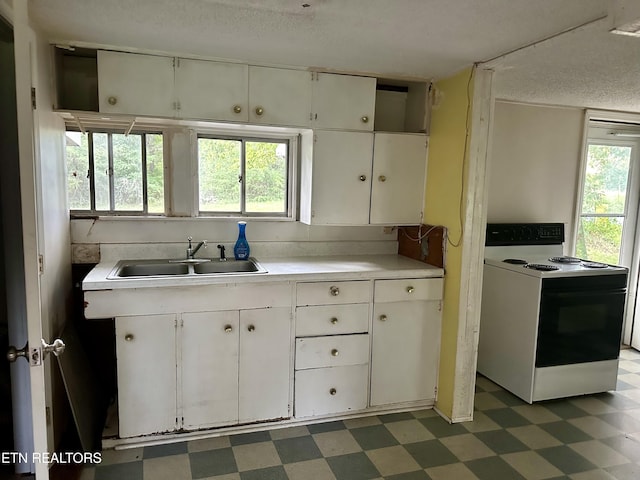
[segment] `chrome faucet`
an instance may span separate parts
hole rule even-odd
[[[193,259],[198,250],[202,247],[206,248],[207,246],[207,241],[205,240],[202,241],[197,244],[195,248],[192,248],[192,238],[190,235],[188,238],[188,247],[186,251],[186,256],[188,260]]]

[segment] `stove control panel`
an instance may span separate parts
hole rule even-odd
[[[489,223],[487,225],[485,246],[492,246],[523,245],[556,245],[563,244],[564,240],[564,223]]]

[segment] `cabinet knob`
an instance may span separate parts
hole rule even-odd
[[[249,325],[247,329],[250,333],[251,332],[255,331],[255,326],[253,325]]]
[[[255,111],[256,115],[261,116],[263,115],[264,111],[263,107],[256,107]]]
[[[107,100],[108,104],[113,106],[117,104],[117,97],[113,96],[109,96]]]
[[[330,292],[331,296],[338,296],[340,292],[338,287],[334,286],[331,286],[330,288]]]
[[[329,391],[330,395],[335,396],[337,394],[337,390],[335,388],[331,388]]]
[[[333,325],[336,325],[338,322],[338,318],[334,317],[332,317],[331,320],[330,320]]]
[[[331,355],[335,357],[339,356],[339,351],[336,349],[332,349],[331,351]]]
[[[124,338],[125,338],[125,341],[129,342],[133,341],[134,337],[134,335],[132,334],[126,334]]]
[[[234,113],[238,114],[242,112],[242,107],[239,105],[234,105],[233,109]]]
[[[383,314],[379,316],[379,320],[382,321],[386,321],[387,319],[387,315]]]
[[[406,289],[407,293],[411,294],[412,293],[414,292],[414,287],[412,286],[408,286]]]
[[[232,331],[233,329],[231,325],[227,325],[224,327],[224,331],[227,333],[233,332]]]
[[[361,117],[361,121],[364,123],[368,123],[369,119],[370,118],[366,115]]]
[[[381,182],[385,182],[386,180],[386,176],[382,175],[381,174],[378,178],[379,181]]]
[[[367,180],[365,179],[368,178],[364,175],[360,175],[359,178],[359,180],[363,182]]]

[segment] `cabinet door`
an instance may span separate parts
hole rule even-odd
[[[248,118],[248,65],[186,59],[178,59],[175,73],[176,77],[176,95],[180,108],[178,115],[183,118],[209,119],[246,122]]]
[[[322,73],[317,73],[315,77],[312,89],[312,127],[318,128],[373,131],[374,122],[376,91],[376,78]]]
[[[290,398],[291,358],[291,310],[287,308],[273,308],[269,309],[244,310],[240,312],[239,411],[240,423],[290,417],[289,402]]]
[[[117,317],[115,321],[118,386],[119,436],[123,438],[147,434],[171,431],[176,429],[176,327],[176,315],[150,315],[146,316]]]
[[[308,126],[310,122],[311,106],[311,74],[305,71],[249,66],[249,122],[276,125]]]
[[[237,311],[222,311],[220,312],[210,312],[182,314],[182,366],[181,370],[182,388],[183,422],[185,430],[238,422],[238,349],[239,335]]]
[[[173,58],[169,57],[102,51],[98,51],[98,74],[99,108],[101,113],[120,113],[171,117],[175,115],[174,104],[174,75]]]
[[[376,133],[374,143],[373,171],[371,197],[371,214],[370,223],[375,224],[416,224],[421,223],[424,204],[424,193],[425,189],[427,156],[426,135],[416,134]]]
[[[371,380],[371,406],[434,399],[437,379],[440,337],[440,320],[439,301],[412,301],[408,302],[378,303],[374,305]]]
[[[311,207],[311,224],[339,224],[362,225],[368,224],[371,181],[371,165],[373,145],[373,134],[361,132],[318,131],[315,135],[310,209]],[[310,193],[301,191],[301,196]]]

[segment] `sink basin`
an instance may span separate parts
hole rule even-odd
[[[221,274],[244,273],[266,273],[266,270],[259,265],[255,259],[244,260],[246,261],[229,259],[226,261],[216,261],[215,259],[210,262],[194,265],[194,272],[197,274]]]
[[[118,277],[156,276],[175,275],[184,275],[189,273],[189,267],[187,264],[165,263],[127,263],[120,266],[117,270],[115,274]]]

